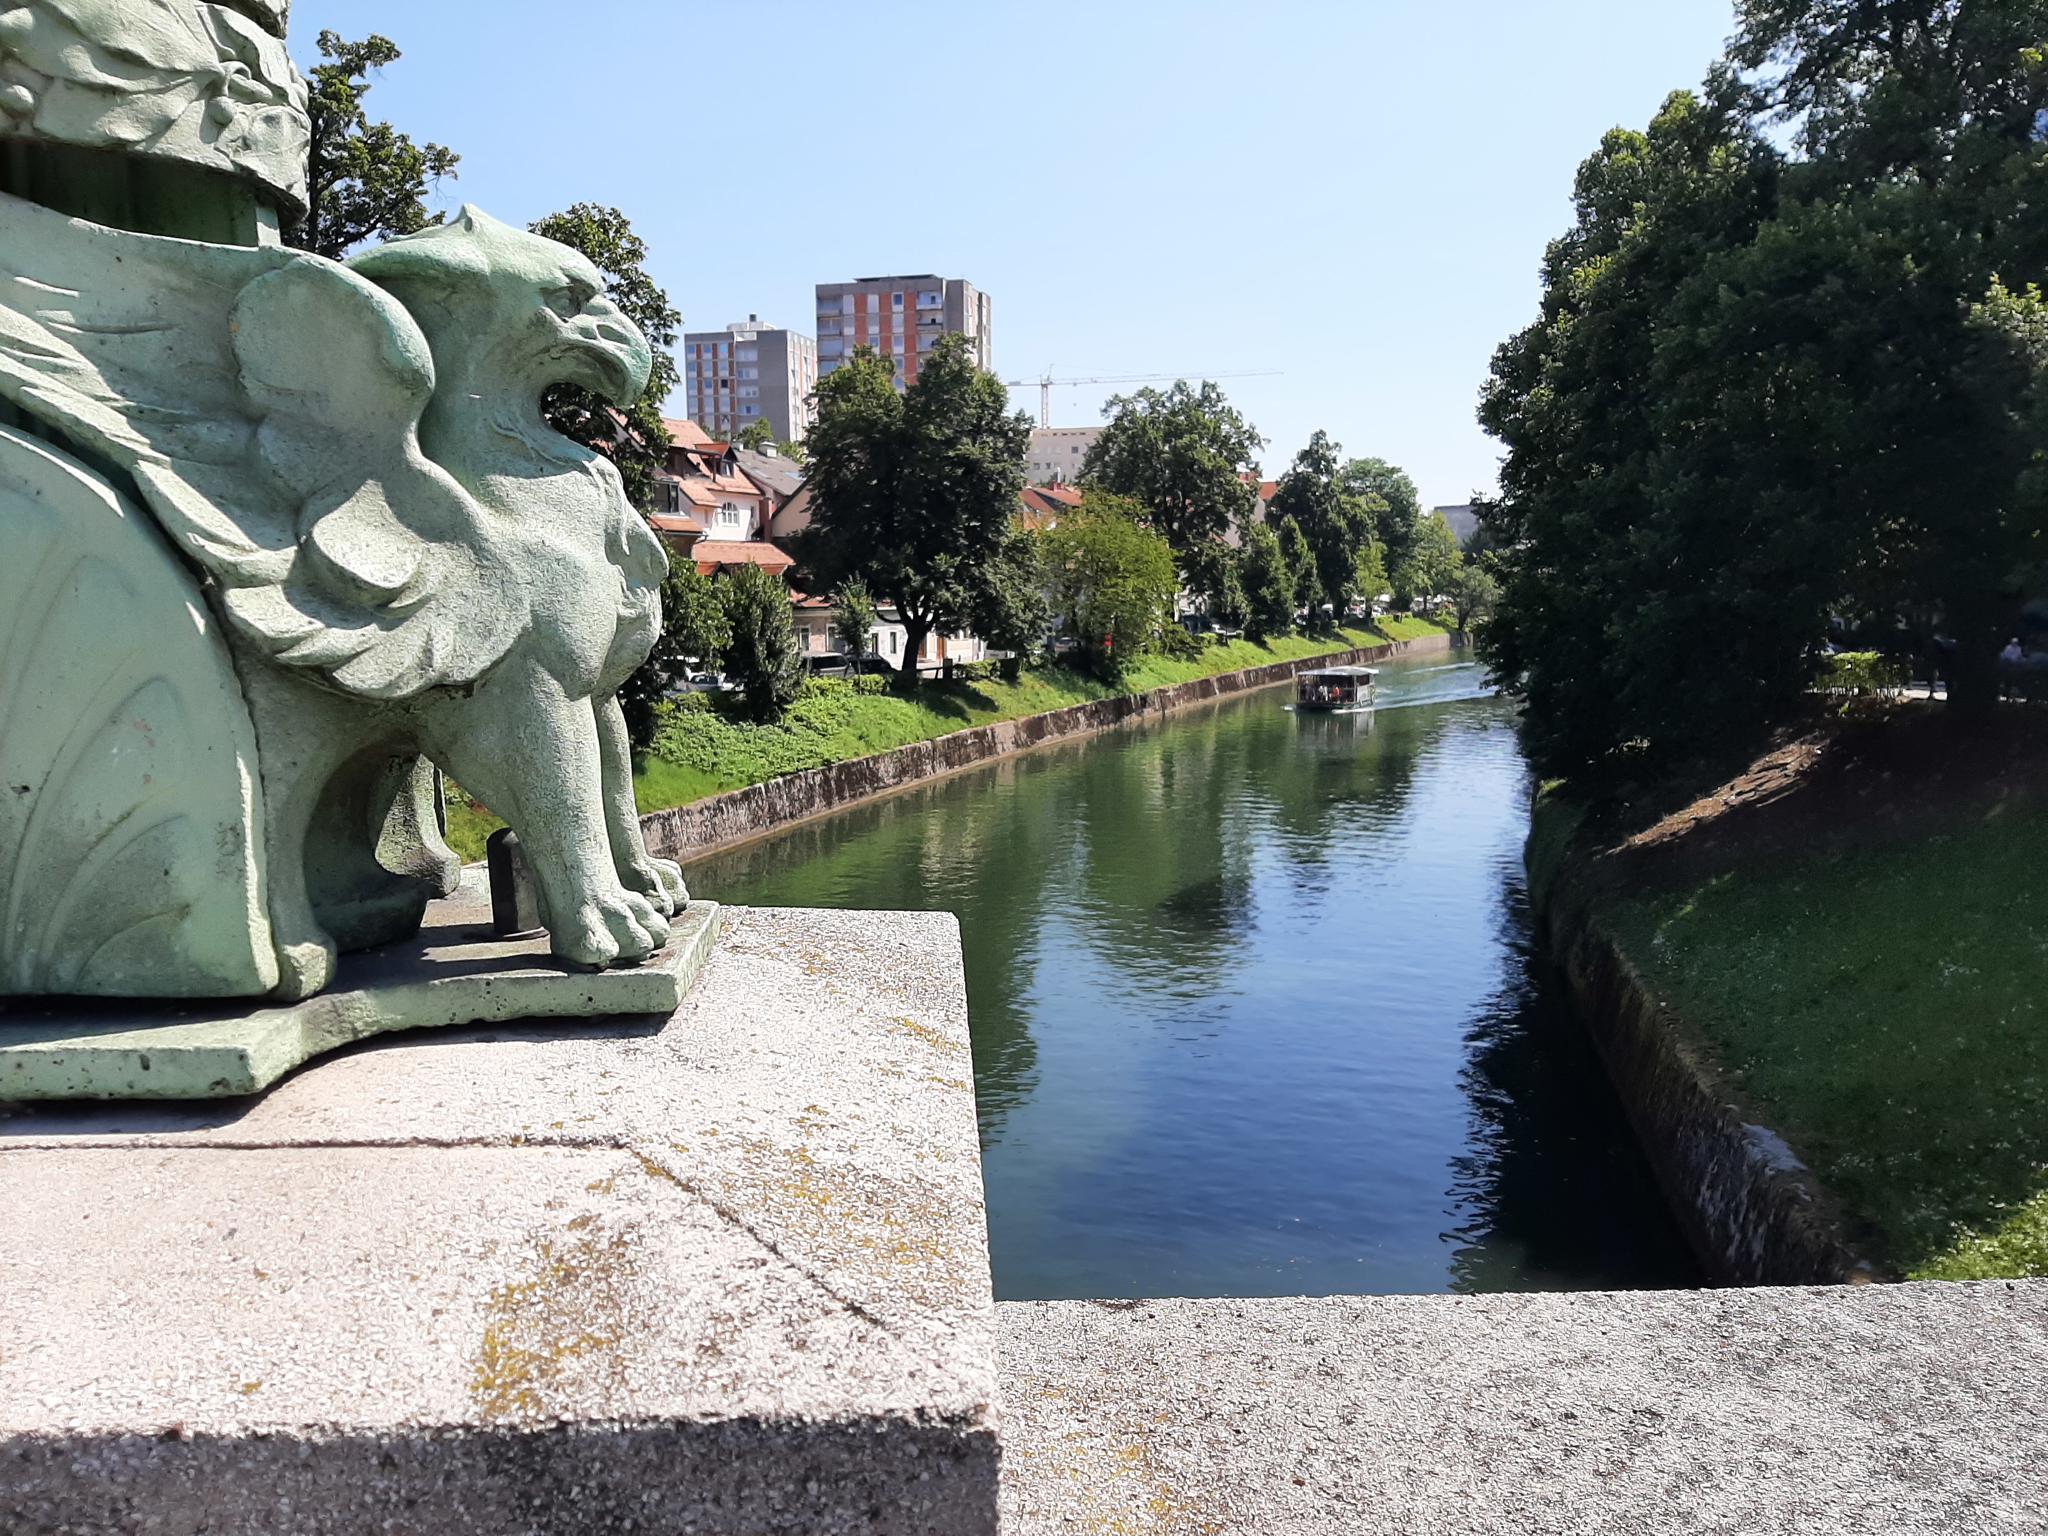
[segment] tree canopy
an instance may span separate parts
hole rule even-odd
[[[645,270],[649,250],[619,209],[582,202],[535,221],[528,227],[534,233],[572,247],[590,259],[605,277],[608,295],[645,335],[654,358],[648,383],[640,397],[620,413],[581,387],[566,385],[549,390],[543,411],[555,429],[586,446],[608,454],[621,471],[629,498],[644,511],[652,510],[655,477],[666,468],[669,441],[661,407],[680,379],[672,351],[683,317]]]
[[[1085,493],[1081,505],[1039,537],[1053,605],[1094,666],[1110,676],[1120,675],[1136,657],[1157,647],[1166,627],[1173,622],[1173,606],[1178,583],[1172,549],[1163,535],[1147,525],[1144,507],[1133,500],[1097,490]]]
[[[1311,626],[1340,623],[1354,593],[1360,552],[1372,541],[1375,520],[1384,502],[1348,489],[1339,470],[1340,447],[1318,429],[1280,481],[1269,506],[1268,517],[1296,525],[1309,553],[1311,587],[1302,594]]]
[[[899,392],[891,363],[865,347],[819,382],[818,419],[808,436],[808,483],[813,493],[811,525],[790,542],[811,590],[836,590],[855,578],[896,609],[906,629],[902,676],[915,679],[918,654],[930,632],[966,631],[996,578],[1021,490],[1030,419],[1009,409],[1007,390],[996,377],[976,367],[964,338],[947,336],[926,357],[915,380]]]
[[[1219,540],[1246,521],[1256,504],[1256,456],[1265,442],[1212,381],[1196,388],[1183,379],[1164,391],[1154,388],[1110,399],[1103,413],[1110,419],[1082,462],[1080,483],[1137,501],[1145,518],[1181,556],[1204,542]]]
[[[1996,650],[2042,564],[2040,296],[2028,286],[2048,268],[2048,157],[2041,152],[2048,109],[2048,0],[1743,0],[1735,42],[1702,93],[1676,92],[1644,131],[1613,130],[1579,172],[1574,225],[1548,249],[1540,317],[1496,354],[1480,420],[1506,444],[1501,499],[1481,513],[1501,592],[1481,645],[1498,676],[1527,697],[1531,747],[1550,771],[1638,767],[1752,739],[1797,707],[1831,624],[1860,624],[1907,648],[1938,632],[1953,644],[1949,697],[1965,711],[1991,699]]]
[[[371,122],[363,105],[374,72],[400,60],[400,51],[388,38],[374,34],[360,41],[348,41],[332,30],[322,30],[316,43],[324,62],[309,69],[309,112],[308,212],[284,231],[285,243],[339,260],[363,243],[417,232],[431,222],[425,200],[432,183],[455,176],[459,156],[436,143],[418,144],[387,122]]]
[[[1351,459],[1340,472],[1339,481],[1344,492],[1376,502],[1373,515],[1373,535],[1379,545],[1381,561],[1392,580],[1406,566],[1423,516],[1419,494],[1412,479],[1405,471],[1381,458]],[[1405,608],[1409,591],[1396,586],[1397,604]]]

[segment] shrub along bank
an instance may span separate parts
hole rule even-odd
[[[1563,837],[1606,858],[1576,861],[1563,879],[1598,882],[1591,911],[1643,980],[1726,1075],[1745,1118],[1778,1132],[1850,1214],[1850,1240],[1889,1273],[1920,1279],[2048,1275],[2048,815],[2048,721],[2015,709],[1983,734],[1961,743],[1938,711],[1910,706],[1879,720],[1840,722],[1782,747],[1684,809],[1638,830],[1596,818],[1554,795],[1539,812],[1530,861],[1539,878]]]
[[[780,722],[757,725],[715,706],[710,695],[685,695],[666,706],[652,751],[639,758],[635,774],[636,799],[643,814],[666,809],[800,770],[857,758],[974,727],[1260,666],[1443,633],[1442,627],[1422,618],[1393,615],[1371,629],[1345,628],[1333,636],[1280,636],[1259,644],[1244,640],[1205,646],[1185,660],[1152,653],[1130,665],[1116,684],[1063,667],[1027,668],[1015,683],[990,675],[921,683],[913,693],[896,692],[881,678],[811,680]],[[485,839],[501,822],[451,785],[448,843],[466,861],[482,857]]]

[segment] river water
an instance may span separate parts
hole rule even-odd
[[[1002,1299],[1221,1296],[1647,1287],[1697,1282],[1597,1066],[1535,953],[1520,859],[1530,784],[1508,710],[1469,660],[1441,655],[1388,665],[1372,715],[1295,716],[1283,690],[1265,691],[1129,730],[1009,759],[700,861],[689,870],[694,892],[741,904],[949,909],[962,920],[996,1294]]]

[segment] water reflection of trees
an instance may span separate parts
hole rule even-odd
[[[1501,894],[1500,919],[1509,960],[1501,989],[1475,1017],[1465,1037],[1469,1055],[1459,1080],[1471,1106],[1470,1150],[1453,1160],[1449,1197],[1458,1222],[1448,1235],[1459,1244],[1449,1263],[1451,1290],[1467,1293],[1515,1290],[1681,1286],[1698,1282],[1697,1272],[1675,1227],[1656,1215],[1663,1207],[1601,1067],[1538,952],[1525,892],[1515,875]]]

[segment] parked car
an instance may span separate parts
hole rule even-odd
[[[722,673],[712,672],[695,672],[687,675],[682,692],[727,692],[736,690],[738,685],[725,677]]]

